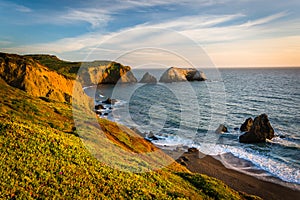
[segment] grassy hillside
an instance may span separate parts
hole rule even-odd
[[[83,62],[70,62],[61,60],[55,56],[53,55],[27,55],[24,57],[31,58],[36,61],[52,70],[57,71],[58,73],[63,75],[68,78],[75,79],[76,79],[76,74],[82,63]]]
[[[8,85],[0,77],[0,199],[42,199],[46,198],[57,199],[251,199],[255,197],[239,193],[231,189],[220,181],[203,175],[193,174],[175,162],[161,169],[144,173],[133,173],[120,171],[105,164],[97,159],[87,150],[82,142],[82,135],[79,136],[74,124],[71,104],[55,101],[45,97],[35,97],[24,91]],[[123,165],[127,159],[124,155],[158,151],[154,145],[137,136],[130,129],[104,119],[100,119],[96,122],[100,125],[102,132],[110,142],[111,146],[118,146],[125,158],[120,158],[118,164]],[[102,152],[109,159],[114,156],[114,151]],[[15,63],[22,65],[24,61],[19,60]],[[146,162],[135,158],[134,162]],[[95,124],[90,124],[91,131]],[[153,161],[150,156],[147,161]],[[89,128],[86,135],[89,136]],[[103,146],[104,150],[109,147]]]
[[[7,85],[1,79],[0,84],[0,149],[0,199],[15,198],[19,199],[32,198],[66,198],[70,199],[79,198],[108,198],[125,199],[129,198],[148,199],[156,198],[163,199],[185,198],[190,199],[208,199],[212,198],[223,199],[240,199],[245,197],[229,188],[218,180],[201,175],[195,175],[190,173],[184,168],[177,164],[173,164],[167,168],[153,172],[138,174],[122,172],[106,166],[90,155],[83,145],[73,128],[71,108],[68,104],[39,99],[29,96],[24,92]],[[111,122],[103,120],[101,125],[108,130],[118,131],[120,135],[127,135]],[[122,143],[129,148],[135,147]]]

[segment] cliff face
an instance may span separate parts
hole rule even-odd
[[[12,86],[20,89],[25,91],[29,94],[33,96],[40,97],[46,97],[50,99],[55,100],[62,102],[66,102],[71,103],[71,98],[73,90],[73,80],[66,78],[54,71],[49,70],[49,69],[37,62],[31,58],[26,57],[12,54],[8,54],[0,53],[0,77],[7,83]]]
[[[133,83],[137,82],[137,80],[134,76],[130,70],[132,69],[128,66],[124,66],[121,64],[116,62],[104,63],[107,65],[101,65],[95,66],[96,63],[93,64],[90,62],[86,63],[83,63],[80,70],[79,75],[79,80],[86,86],[90,85],[103,84],[115,84],[119,82],[120,83]]]
[[[53,100],[71,103],[74,83],[76,77],[79,69],[81,70],[79,80],[81,85],[86,86],[98,84],[116,84],[118,81],[122,83],[137,82],[136,78],[132,75],[130,66],[124,66],[119,63],[107,61],[100,61],[80,63],[81,62],[68,62],[60,60],[56,56],[42,55],[31,55],[23,56],[12,54],[0,53],[0,76],[7,84],[25,91],[32,96],[41,97],[46,97]],[[77,92],[77,94],[84,95],[83,91],[81,92]],[[81,89],[76,85],[77,90]]]
[[[114,84],[118,82],[119,81],[122,83],[126,83],[137,82],[137,80],[134,76],[130,70],[132,69],[128,66],[123,66],[122,64],[114,62],[112,62],[106,67],[101,80],[100,83]]]
[[[170,68],[164,72],[159,81],[168,83],[171,82],[190,81],[203,81],[207,79],[204,73],[194,68],[182,68],[172,67]]]

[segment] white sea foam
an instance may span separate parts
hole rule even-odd
[[[199,144],[195,144],[195,142],[191,140],[184,140],[179,137],[168,137],[163,140],[154,141],[154,143],[162,147],[165,146],[186,146],[193,147],[197,148],[201,152],[207,155],[215,156],[224,154],[225,153],[230,153],[236,157],[243,159],[252,163],[254,165],[249,167],[255,168],[258,170],[263,170],[267,172],[271,175],[280,179],[287,182],[298,184],[300,184],[300,168],[293,167],[287,164],[263,155],[258,152],[258,151],[246,149],[241,146],[231,146],[211,143]],[[236,169],[241,170],[250,175],[257,176],[265,176],[266,174],[251,173],[248,167],[244,168],[244,166],[230,166],[231,164],[225,160],[223,160],[227,167]],[[221,157],[220,157],[222,162],[222,157]]]
[[[284,138],[276,137],[275,137],[271,140],[267,140],[267,142],[275,144],[277,144],[287,147],[299,148],[300,150],[300,144],[293,141],[290,141]]]
[[[92,88],[96,88],[96,86],[94,85],[90,86],[87,86],[83,87],[84,92],[86,89]]]
[[[285,163],[271,158],[270,157],[259,154],[259,152],[252,150],[246,150],[242,147],[236,147],[221,145],[221,148],[223,148],[224,152],[231,153],[235,156],[249,161],[255,165],[257,167],[268,172],[272,175],[281,179],[281,180],[293,183],[300,184],[300,170]]]

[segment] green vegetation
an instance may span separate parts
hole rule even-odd
[[[106,61],[102,61],[82,62],[73,62],[60,60],[60,59],[53,55],[47,55],[38,54],[34,55],[27,55],[24,57],[31,58],[36,61],[45,66],[51,70],[55,71],[62,75],[63,75],[67,78],[74,79],[76,79],[77,73],[80,67],[84,67],[101,66],[105,66],[116,62]]]
[[[68,78],[75,79],[76,79],[76,75],[82,63],[83,62],[72,62],[64,61],[59,59],[55,56],[51,55],[26,55],[26,57],[31,58],[43,65],[54,71],[56,71],[60,74],[63,75]]]
[[[200,190],[206,195],[213,198],[214,199],[238,199],[242,198],[239,196],[244,196],[245,199],[260,199],[259,197],[253,196],[248,195],[234,191],[222,182],[220,180],[201,174],[181,173],[182,172],[178,173],[176,173],[180,176]]]
[[[119,69],[122,67],[124,67],[124,69],[130,70],[130,67],[126,66],[123,66],[122,64],[115,62],[110,62],[108,66],[105,70],[105,72],[109,74],[117,72],[119,72]]]
[[[162,169],[140,174],[119,171],[110,167],[93,157],[83,144],[74,127],[71,105],[53,101],[46,98],[35,98],[20,90],[7,85],[4,81],[0,79],[0,175],[1,179],[0,186],[0,199],[42,199],[46,198],[57,199],[250,199],[255,198],[237,192],[229,188],[220,181],[203,175],[189,173],[187,169],[175,163]],[[149,143],[125,134],[128,129],[120,129],[116,123],[101,119],[99,123],[103,131],[112,142],[126,150],[134,152],[142,152],[154,150],[154,146]]]

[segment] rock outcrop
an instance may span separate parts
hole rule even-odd
[[[95,110],[99,110],[104,109],[106,108],[101,104],[97,104],[99,105],[95,105]]]
[[[247,120],[241,125],[240,130],[242,132],[246,132],[250,130],[253,124],[253,119],[251,118],[247,118],[249,119],[245,119]]]
[[[152,75],[149,73],[147,71],[139,82],[142,83],[153,83],[153,84],[157,83],[157,79]]]
[[[20,89],[28,93],[33,96],[40,97],[45,97],[54,100],[62,102],[66,102],[71,103],[72,99],[73,85],[74,80],[69,79],[55,72],[50,70],[46,67],[37,62],[33,59],[29,57],[22,56],[11,54],[0,53],[0,77],[8,84],[12,86]]]
[[[98,84],[115,84],[118,82],[124,83],[137,82],[136,78],[133,75],[129,66],[124,66],[120,63],[105,61],[86,62],[84,63],[77,62],[77,63],[63,61],[54,56],[46,55],[28,55],[24,56],[13,54],[0,53],[0,76],[7,84],[20,89],[28,93],[33,96],[40,97],[44,99],[49,99],[62,102],[72,103],[72,96],[75,89],[76,91],[76,95],[80,95],[78,99],[82,98],[86,101],[85,95],[82,89],[83,86],[88,86]],[[79,67],[80,69],[80,75],[75,85],[75,80]]]
[[[146,133],[147,137],[148,138],[144,138],[150,141],[155,140],[159,140],[158,137],[155,136],[153,132],[150,131],[147,135]]]
[[[101,102],[104,104],[111,104],[112,105],[116,103],[117,101],[118,100],[114,99],[109,98],[104,101]]]
[[[215,133],[221,134],[222,133],[228,132],[228,130],[226,126],[222,124],[221,123],[217,129],[216,129]]]
[[[274,136],[274,130],[271,125],[269,121],[268,117],[266,114],[262,114],[260,115],[254,119],[253,124],[248,132],[247,132],[239,137],[239,142],[244,143],[256,143],[265,142],[267,138],[268,139],[272,139]]]
[[[23,57],[32,59],[37,62],[41,64],[49,69],[58,73],[70,79],[74,80],[77,78],[83,86],[87,86],[105,83],[112,84],[116,84],[118,81],[124,83],[133,82],[137,82],[136,78],[133,75],[130,70],[132,69],[128,66],[125,66],[119,63],[106,60],[99,60],[87,62],[76,62],[64,61],[53,55],[39,54],[34,55],[27,55]]]
[[[124,83],[130,83],[137,82],[137,80],[134,76],[130,70],[132,69],[128,66],[123,66],[122,64],[114,62],[112,62],[106,67],[99,83],[106,84],[116,84],[117,82]]]
[[[81,66],[81,70],[79,73],[79,79],[83,84],[85,86],[100,84],[106,84],[127,83],[133,83],[137,82],[137,80],[134,76],[129,66],[125,66],[119,63],[115,62],[110,62],[109,64],[105,65],[94,65],[98,63],[85,63]]]
[[[172,82],[191,81],[204,81],[207,79],[204,73],[194,68],[183,68],[171,67],[162,74],[159,81],[162,82],[168,83]]]

